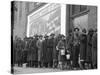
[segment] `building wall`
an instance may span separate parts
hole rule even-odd
[[[72,29],[73,30],[74,27],[75,27],[75,24],[76,22],[75,22],[75,19],[76,19],[77,23],[76,25],[81,25],[79,26],[80,29],[80,26],[81,26],[81,29],[83,29],[85,27],[86,29],[89,30],[91,27],[92,29],[97,28],[97,7],[96,6],[68,5],[70,10],[71,10],[67,12],[70,12],[70,16],[69,19],[70,19],[70,23],[69,23],[70,29]],[[82,7],[82,10],[85,8],[85,10],[84,11],[81,11],[81,7]],[[73,6],[74,6],[74,9],[73,9]],[[76,14],[73,14],[73,12]],[[87,15],[87,18],[85,17]],[[86,19],[87,19],[87,22]],[[82,19],[84,19],[82,20]],[[75,7],[76,6],[76,7]],[[80,7],[81,6],[81,7]],[[82,17],[83,17],[83,18]],[[86,25],[86,26],[85,25]]]
[[[88,23],[89,27],[88,25],[89,30],[91,28],[95,29],[93,28],[97,28],[97,7],[95,6],[90,6],[88,7],[89,11],[88,15],[89,15],[88,19]]]
[[[15,36],[21,37],[22,39],[26,36],[27,30],[27,16],[31,13],[37,10],[37,9],[47,3],[40,3],[40,4],[36,2],[31,2],[19,1],[15,1],[15,5],[17,9],[17,11],[15,11],[14,18],[14,30],[12,31],[14,31],[13,35],[13,39],[15,39]]]
[[[23,39],[25,37],[25,33],[27,20],[27,13],[26,6],[26,2],[18,2],[20,1],[16,2],[16,6],[17,10],[15,13],[15,17],[14,15],[15,18],[14,21],[14,32],[13,36],[15,39],[15,36],[21,37]]]
[[[32,3],[28,2],[15,1],[16,3],[15,4],[17,5],[15,5],[17,9],[17,11],[15,11],[14,18],[14,31],[13,38],[15,38],[15,36],[21,37],[22,39],[26,36],[27,30],[27,16],[33,12],[37,10],[42,6],[47,3],[36,4],[38,3],[34,2]],[[97,28],[97,7],[93,6],[87,6],[89,11],[85,13],[89,13],[88,14],[88,29],[91,28]],[[73,29],[73,22],[72,24],[73,20],[72,22],[74,16],[76,17],[78,15],[81,16],[79,12],[78,14],[74,15],[72,15],[72,10],[73,12],[72,8],[70,7],[73,5],[70,5],[66,7],[66,14],[67,12],[66,17],[66,34],[69,34],[67,33],[72,27]],[[78,11],[78,8],[75,10],[74,11]],[[81,13],[81,14],[85,14],[83,13]]]

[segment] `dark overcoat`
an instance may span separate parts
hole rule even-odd
[[[27,61],[27,55],[28,51],[27,46],[27,41],[25,39],[23,42],[23,51],[22,56],[23,54],[22,58],[23,56],[23,63],[26,63]]]
[[[85,34],[81,34],[80,37],[80,60],[86,60],[86,55],[87,43],[87,35]]]
[[[59,41],[59,38],[57,36],[54,40],[54,44],[53,55],[53,59],[54,61],[58,61],[58,56],[59,52],[56,48],[57,45]]]
[[[61,51],[63,49],[65,51],[65,41],[64,40],[61,40],[59,41],[57,46],[59,50],[59,56],[58,56],[58,59],[59,61],[63,62],[63,61],[66,61],[66,57],[65,54],[63,56]],[[64,53],[65,53],[65,52]]]
[[[28,56],[27,60],[28,58],[28,61],[38,61],[38,49],[36,45],[37,39],[35,39],[37,38],[33,39],[29,42],[29,47]]]
[[[94,33],[93,37],[92,38],[92,62],[95,66],[97,63],[97,33]]]
[[[14,40],[13,43],[13,56],[12,54],[13,60],[12,58],[14,65],[16,62],[17,53],[16,44],[16,40]]]
[[[27,59],[28,63],[30,61],[32,61],[32,50],[31,45],[31,41],[32,40],[28,39],[27,46],[28,53],[27,54]]]
[[[44,39],[46,40],[43,40],[42,45],[42,55],[41,53],[42,58],[42,62],[46,63],[50,62],[49,61],[48,57],[49,53],[47,49],[47,45],[48,39]]]
[[[23,62],[22,61],[22,40],[17,40],[16,45],[16,61],[19,63]]]
[[[92,34],[88,34],[87,37],[87,46],[86,57],[86,61],[89,63],[93,62],[92,61]]]
[[[48,39],[47,45],[47,49],[49,54],[48,55],[48,62],[53,62],[53,55],[54,43],[54,38],[49,38],[51,39]]]
[[[73,37],[72,32],[66,39],[66,49],[69,51],[70,55],[70,60],[72,60],[73,56]]]
[[[31,61],[30,60],[30,44],[31,42],[28,38],[26,44],[27,56],[27,62]]]
[[[72,58],[73,62],[73,66],[75,67],[76,66],[80,66],[78,64],[79,56],[79,52],[80,46],[79,41],[80,43],[80,38],[78,37],[80,37],[79,33],[74,32],[73,39],[73,60]]]

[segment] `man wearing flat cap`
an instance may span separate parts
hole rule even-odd
[[[38,41],[37,39],[36,45],[38,49],[38,67],[41,67],[41,58],[42,48],[42,44],[43,38],[42,40],[42,36],[41,34],[38,38]]]
[[[79,58],[79,48],[80,44],[79,39],[80,35],[79,34],[79,28],[74,28],[74,32],[73,41],[73,59],[72,63],[73,61],[73,66],[75,69],[79,67],[79,62],[78,64]]]
[[[49,54],[47,48],[48,36],[46,35],[43,37],[45,38],[42,43],[42,66],[44,67],[48,67],[48,60],[49,62],[48,56]]]
[[[49,37],[47,44],[47,49],[49,54],[48,55],[48,60],[49,58],[48,63],[49,63],[49,67],[53,67],[53,55],[54,43],[54,36],[56,35],[52,33]]]

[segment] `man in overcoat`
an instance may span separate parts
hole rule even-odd
[[[72,68],[72,64],[73,52],[73,36],[72,31],[70,31],[68,36],[66,38],[66,55],[69,55],[69,58],[67,58],[67,62],[66,65],[67,63],[67,68],[70,69]]]
[[[41,56],[42,52],[42,43],[43,39],[42,41],[42,35],[40,35],[38,41],[37,39],[36,45],[38,49],[38,67],[41,67],[41,62],[42,58],[41,60],[42,54]]]
[[[22,42],[21,38],[18,38],[16,45],[17,52],[16,56],[17,54],[16,59],[16,60],[18,64],[18,66],[22,66]]]
[[[80,61],[81,67],[80,65],[81,69],[85,69],[85,65],[86,57],[87,43],[87,40],[86,29],[83,29],[81,34],[80,37]]]
[[[96,28],[92,38],[92,60],[93,68],[97,68],[97,30]]]
[[[87,37],[87,48],[86,57],[86,61],[88,65],[87,64],[88,68],[93,68],[92,61],[92,41],[93,31],[94,33],[93,29],[89,29],[89,31]]]
[[[54,43],[53,56],[53,68],[57,68],[58,66],[58,56],[59,52],[56,48],[57,45],[60,40],[60,34],[58,34],[54,39]]]
[[[45,38],[42,43],[42,54],[41,52],[42,61],[41,62],[43,67],[48,67],[49,60],[48,57],[49,54],[47,46],[48,40],[48,36],[46,35],[43,37]]]
[[[79,53],[80,45],[80,41],[79,36],[80,38],[79,32],[79,28],[74,28],[74,32],[73,35],[74,33],[73,40],[73,68],[75,69],[79,68],[79,61],[78,63],[79,59]]]
[[[51,34],[49,38],[47,44],[47,46],[48,50],[47,48],[49,55],[48,53],[48,57],[49,61],[48,59],[49,64],[48,62],[49,66],[49,67],[53,67],[53,55],[54,43],[54,38],[55,34]]]
[[[27,60],[30,68],[31,67],[34,65],[34,58],[33,60],[34,54],[32,53],[34,53],[33,40],[33,38],[31,37],[29,37],[28,44],[27,43],[28,47],[28,53]]]
[[[38,49],[36,45],[38,39],[38,35],[34,35],[34,37],[31,41],[30,47],[31,53],[32,59],[31,57],[32,63],[32,64],[34,67],[38,67]]]
[[[30,45],[31,41],[29,37],[25,40],[27,40],[26,45],[27,55],[27,59],[26,59],[28,64],[26,65],[29,67],[31,67],[31,63],[30,56]]]

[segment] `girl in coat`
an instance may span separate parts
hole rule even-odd
[[[58,51],[59,49],[59,57],[58,55],[59,67],[60,69],[64,69],[65,61],[66,61],[65,48],[65,38],[64,40],[65,36],[63,35],[62,34],[61,39],[58,43],[57,47],[56,47]]]

